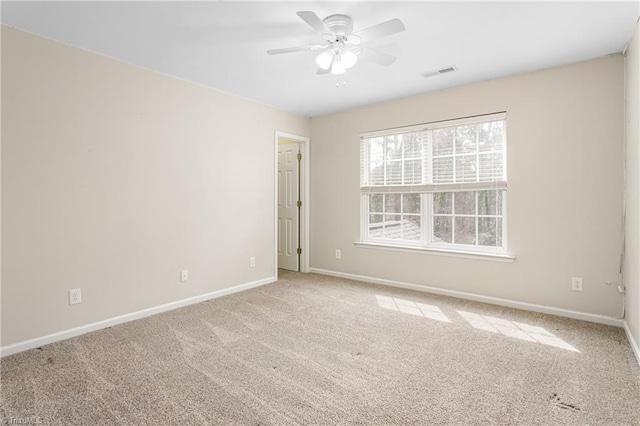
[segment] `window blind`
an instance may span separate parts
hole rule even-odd
[[[503,190],[507,186],[505,162],[506,158],[505,142],[506,138],[505,113],[449,121],[361,134],[361,191],[366,192],[383,193],[452,192],[490,189]]]

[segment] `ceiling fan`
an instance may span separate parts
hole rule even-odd
[[[321,20],[313,11],[300,11],[296,14],[324,39],[323,44],[301,46],[270,50],[266,51],[270,55],[307,51],[322,51],[316,58],[316,62],[319,68],[316,74],[332,74],[339,75],[344,74],[346,70],[354,66],[359,58],[384,66],[389,66],[397,59],[395,56],[363,46],[367,42],[404,31],[406,27],[399,19],[395,18],[353,33],[353,20],[349,16],[341,14],[331,15]]]

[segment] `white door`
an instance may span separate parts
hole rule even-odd
[[[298,205],[299,195],[299,163],[298,159],[299,149],[299,143],[288,143],[284,141],[279,141],[278,150],[278,244],[278,267],[294,271],[299,271],[299,209]]]

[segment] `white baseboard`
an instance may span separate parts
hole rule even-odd
[[[623,326],[632,349],[638,363],[640,366],[640,348],[639,344],[635,339],[631,332],[631,331],[626,320],[624,321],[623,322]]]
[[[239,292],[271,283],[276,281],[275,276],[247,283],[197,296],[126,314],[85,325],[40,337],[16,343],[8,346],[0,347],[0,357],[4,357],[13,354],[77,336],[109,327],[143,318],[160,313],[212,299]]]
[[[326,275],[366,282],[407,289],[470,300],[496,305],[529,311],[548,314],[575,319],[608,325],[623,327],[623,320],[605,316],[580,312],[510,300],[451,290],[396,281],[365,276],[334,271],[315,268],[310,268],[310,272]]]

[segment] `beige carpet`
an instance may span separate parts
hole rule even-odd
[[[310,274],[283,273],[277,283],[129,323],[1,359],[1,415],[6,418],[36,418],[44,424],[106,425],[111,424],[238,424],[242,425],[333,424],[395,425],[400,424],[474,424],[533,425],[578,424],[607,425],[640,424],[640,371],[622,329],[409,291]]]

